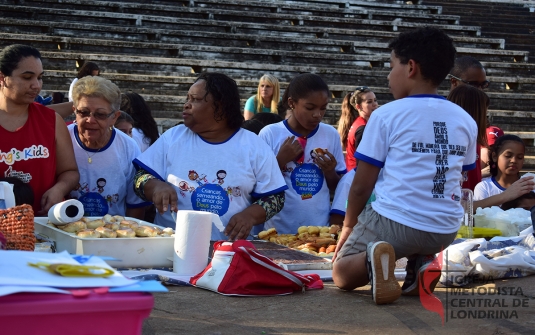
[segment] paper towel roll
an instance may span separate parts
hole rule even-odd
[[[84,214],[84,210],[83,205],[79,200],[71,199],[66,201],[59,203],[50,208],[48,212],[48,218],[50,222],[59,225],[63,225],[80,220]]]
[[[201,272],[207,266],[209,253],[210,241],[212,226],[212,221],[220,221],[217,215],[207,212],[183,210],[179,210],[176,217],[176,223],[174,247],[173,268],[173,272],[185,276],[193,276]]]

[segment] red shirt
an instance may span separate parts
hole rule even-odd
[[[472,190],[473,191],[476,185],[482,180],[481,169],[480,154],[481,156],[481,147],[478,143],[477,148],[476,163],[476,167],[473,169],[466,172],[466,180],[463,181],[462,188],[467,188]]]
[[[41,210],[41,198],[46,191],[56,184],[56,151],[55,134],[56,116],[54,111],[38,103],[31,103],[28,108],[28,118],[25,124],[14,132],[10,132],[0,126],[0,172],[3,177],[16,177],[29,184],[33,190],[34,194],[34,202],[33,206],[34,212]]]
[[[367,121],[359,116],[355,120],[349,130],[347,143],[346,148],[346,167],[347,171],[349,171],[357,166],[357,161],[354,155],[357,148],[356,147],[355,133],[358,128],[366,125]]]

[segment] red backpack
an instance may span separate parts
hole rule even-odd
[[[262,296],[291,294],[296,291],[304,291],[308,289],[323,289],[323,283],[317,274],[303,275],[283,269],[269,258],[259,253],[251,242],[244,240],[234,242],[219,241],[214,244],[213,257],[209,265],[200,273],[190,279],[190,284],[225,295],[238,296]]]

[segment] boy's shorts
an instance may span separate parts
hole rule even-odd
[[[358,223],[340,250],[337,256],[337,260],[346,256],[365,252],[369,242],[385,241],[391,244],[394,248],[397,259],[417,254],[422,255],[429,255],[437,253],[449,246],[458,233],[444,234],[432,233],[419,230],[412,228],[389,219],[379,214],[368,203],[358,219]]]

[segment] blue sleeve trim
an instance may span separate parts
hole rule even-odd
[[[355,152],[354,157],[360,161],[363,161],[369,164],[373,165],[377,167],[382,168],[384,167],[384,162],[379,161],[365,155],[358,153],[360,152]]]
[[[142,202],[144,203],[136,204],[128,204],[127,202],[126,207],[129,208],[139,208],[148,206],[152,204],[151,202]]]
[[[472,170],[476,168],[476,162],[472,163],[474,164],[467,165],[463,165],[462,170],[463,171],[467,171]]]
[[[344,216],[346,215],[346,212],[344,211],[339,210],[335,209],[332,209],[329,214],[336,214]]]
[[[288,189],[288,187],[289,186],[285,185],[284,186],[269,192],[263,193],[261,194],[253,192],[251,195],[254,198],[260,198],[280,193]]]
[[[160,175],[150,168],[144,164],[136,158],[137,159],[134,159],[132,163],[133,163],[136,169],[137,170],[142,169],[148,172],[160,180],[165,182],[166,180],[161,177]]]
[[[343,175],[344,175],[348,172],[347,169],[343,169],[345,170],[335,171],[338,173],[336,174]]]

